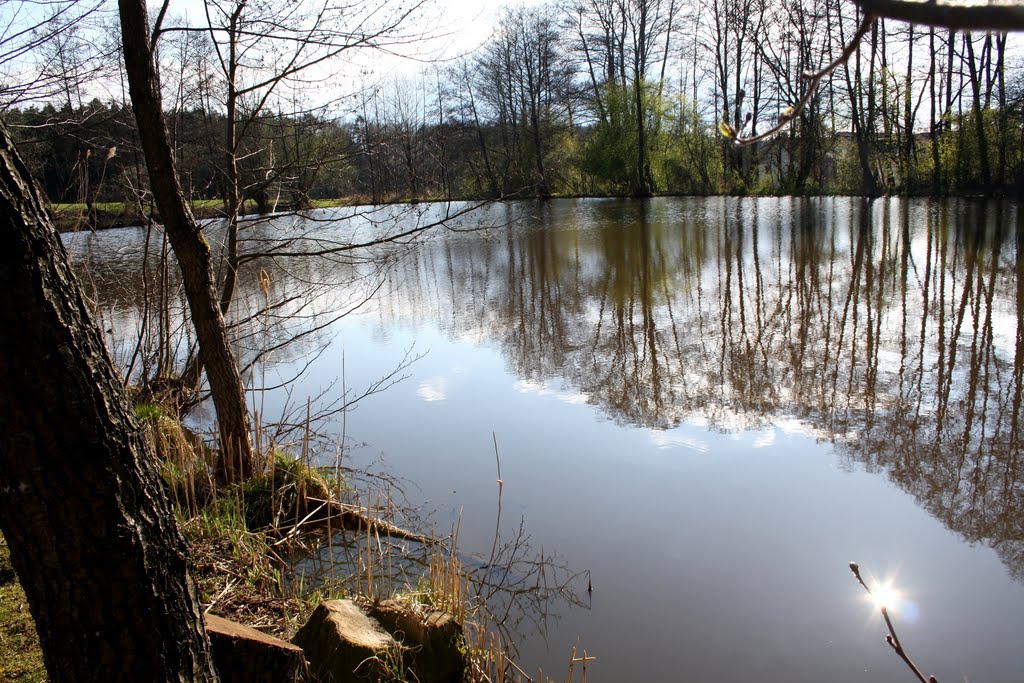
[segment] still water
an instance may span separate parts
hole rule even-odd
[[[253,385],[270,387],[299,378],[256,399],[267,422],[316,396],[321,405],[360,394],[384,378],[383,390],[321,423],[327,462],[342,439],[348,464],[381,467],[409,484],[404,493],[442,535],[459,525],[459,546],[468,556],[487,557],[494,536],[497,501],[495,441],[500,454],[503,539],[515,538],[521,524],[532,552],[582,575],[572,586],[578,602],[553,599],[514,617],[524,668],[563,678],[572,645],[598,658],[587,666],[589,681],[910,681],[913,676],[884,642],[886,628],[847,568],[856,559],[872,582],[892,581],[902,595],[890,608],[898,634],[913,658],[940,681],[1024,682],[1024,492],[1018,473],[1024,379],[1024,220],[1013,205],[899,200],[681,198],[646,201],[586,200],[502,204],[469,214],[398,248],[253,260],[243,275],[236,314],[257,313],[235,333]],[[152,309],[138,279],[145,232],[128,230],[67,238],[73,257],[86,268],[116,357],[134,370],[180,354],[180,346],[136,353],[134,339]],[[427,223],[447,207],[419,207],[386,227],[371,214],[336,221],[337,213],[251,226],[249,251],[328,252],[339,243]],[[266,295],[258,286],[260,268],[272,279]],[[275,242],[282,233],[300,239],[285,248]]]

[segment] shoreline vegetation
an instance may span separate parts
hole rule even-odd
[[[461,627],[463,640],[459,647],[468,664],[463,680],[473,683],[510,680],[511,671],[526,675],[513,659],[514,645],[490,612],[484,592],[496,590],[486,577],[473,587],[478,578],[463,566],[455,528],[452,538],[439,538],[409,531],[389,520],[399,515],[415,519],[415,511],[399,509],[391,480],[379,474],[382,491],[357,490],[352,482],[360,476],[337,463],[326,467],[314,466],[304,444],[297,455],[273,446],[260,450],[262,467],[242,484],[218,484],[212,464],[217,456],[204,439],[183,426],[173,407],[151,403],[137,403],[135,415],[152,444],[173,509],[188,544],[190,573],[198,588],[202,610],[289,642],[325,600],[350,599],[368,609],[394,600],[416,613],[427,610],[451,613]],[[48,680],[40,644],[25,595],[11,564],[6,542],[0,534],[0,679],[30,683]],[[572,650],[567,681],[575,681],[574,668],[584,673],[591,658]],[[399,663],[387,672],[389,682],[419,680]],[[499,553],[489,559],[489,567],[511,566],[523,558]],[[582,575],[572,575],[559,589],[568,590],[568,583]],[[542,671],[533,680],[552,682]]]
[[[159,216],[155,213],[148,216],[141,213],[137,206],[126,202],[102,202],[93,205],[96,230],[102,230],[145,225],[150,219],[159,223]],[[90,216],[89,207],[83,203],[55,203],[51,207],[55,226],[60,233],[77,232],[90,230]],[[224,218],[223,202],[219,200],[194,200],[189,203],[193,213],[198,220],[212,220]],[[347,199],[317,200],[312,208],[317,209],[360,205],[363,198],[351,198]],[[244,208],[240,216],[255,215],[245,213]]]
[[[141,213],[136,206],[126,202],[105,202],[95,204],[93,213],[95,229],[90,228],[89,208],[83,203],[56,203],[51,206],[55,227],[61,233],[104,230],[145,225],[150,219],[159,224],[159,216],[154,213],[148,216]],[[397,196],[373,202],[371,197],[359,195],[332,199],[313,200],[312,206],[302,210],[281,206],[278,213],[260,214],[253,202],[251,207],[247,204],[241,207],[239,218],[275,215],[330,208],[362,206],[405,205],[452,201],[483,201],[477,198],[451,198],[430,196],[417,198]],[[222,200],[191,200],[190,205],[194,215],[199,221],[225,219],[224,204]],[[547,199],[602,199],[629,198],[628,194],[613,195],[553,194]],[[794,195],[780,192],[764,194],[735,194],[718,196],[756,197],[797,196],[862,196],[858,195],[828,194]],[[1020,198],[1013,195],[994,196],[962,193],[956,196],[981,199]],[[507,197],[490,201],[538,200],[533,195]],[[658,193],[656,197],[699,196],[717,196],[711,195],[692,195],[673,193]],[[897,196],[921,198],[936,198],[940,196],[924,193]]]

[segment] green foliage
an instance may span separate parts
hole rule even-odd
[[[135,417],[142,421],[146,421],[156,423],[165,417],[165,411],[158,405],[150,403],[139,403],[134,406]]]
[[[835,146],[836,170],[835,179],[830,188],[832,192],[839,194],[858,194],[861,190],[862,180],[858,149],[854,141],[848,138],[844,138]]]
[[[944,129],[939,138],[941,172],[940,177],[940,190],[951,193],[962,192],[988,194],[992,188],[985,185],[981,173],[981,146],[979,140],[977,126],[973,112],[968,111],[961,116],[952,117],[944,122]],[[1004,120],[999,109],[987,108],[982,110],[983,131],[987,142],[987,159],[991,174],[990,185],[1010,191],[1013,178],[1024,168],[1024,146],[1019,135],[1009,134],[1015,130],[1020,130],[1022,116],[1017,112],[1007,112]],[[1007,165],[1004,174],[1000,174],[1000,153],[1005,155]],[[928,165],[921,170],[931,172],[932,167],[929,154]],[[1002,129],[1005,124],[1005,135]]]
[[[713,193],[720,183],[723,172],[720,141],[714,134],[710,134],[696,107],[696,103],[680,97],[667,115],[668,130],[660,139],[662,146],[655,160],[659,172],[659,181],[670,193],[703,195]]]
[[[664,151],[668,144],[665,138],[664,124],[670,105],[659,93],[656,85],[643,81],[640,85],[640,111],[637,110],[637,95],[633,85],[607,84],[603,90],[603,115],[594,127],[584,148],[580,166],[581,170],[597,179],[606,191],[618,194],[636,190],[641,178],[650,175],[655,184],[654,191],[665,182]],[[642,120],[644,131],[644,154],[648,168],[640,168],[640,143],[639,124]]]
[[[588,139],[580,165],[581,171],[596,178],[602,191],[617,194],[625,192],[628,187],[630,172],[630,162],[635,142],[628,139],[629,134],[622,129],[607,122],[602,122],[595,127]]]
[[[550,136],[549,141],[550,147],[547,151],[544,162],[554,191],[576,194],[585,194],[584,178],[577,163],[581,153],[580,139],[570,130],[566,129]]]
[[[272,527],[276,528],[300,522],[309,514],[316,514],[316,509],[323,504],[318,502],[333,499],[333,486],[321,472],[300,460],[280,451],[271,453],[271,465],[266,471],[255,475],[242,485],[241,499],[244,503],[244,515],[247,528],[254,530]]]

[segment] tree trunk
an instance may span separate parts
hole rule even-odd
[[[932,174],[932,193],[936,195],[940,194],[942,173],[941,160],[939,149],[939,127],[941,123],[937,115],[939,103],[936,93],[936,80],[939,76],[937,68],[937,54],[935,44],[935,27],[930,27],[929,32],[929,52],[930,56],[929,75],[930,100],[931,104],[930,111],[930,137],[933,167]]]
[[[39,194],[4,127],[0,125],[0,312],[0,321],[11,333],[0,335],[0,521],[38,631],[51,681],[216,681],[195,589],[187,573],[185,543],[178,530],[149,445],[135,423],[117,375]]]
[[[866,196],[872,197],[879,195],[879,189],[870,166],[870,153],[869,132],[872,128],[873,106],[873,99],[869,97],[869,104],[867,116],[865,118],[861,95],[863,90],[861,78],[860,47],[856,52],[854,72],[851,78],[849,62],[843,65],[844,73],[851,110],[851,125],[858,152],[858,157],[861,173],[861,192]],[[875,26],[872,27],[873,37],[877,35]],[[873,72],[869,70],[869,78],[875,78]],[[845,41],[841,34],[841,40]]]
[[[1006,183],[1007,149],[1010,143],[1008,139],[1009,123],[1007,104],[1005,69],[1005,51],[1008,34],[1004,32],[996,38],[997,60],[997,79],[999,116],[998,114],[997,147],[998,152],[997,163],[997,170],[995,182],[1000,192],[1004,191]]]
[[[145,0],[119,0],[124,57],[133,109],[147,165],[152,191],[169,240],[178,262],[213,400],[217,413],[221,442],[220,475],[224,481],[236,481],[247,478],[254,468],[248,416],[243,386],[227,337],[225,325],[216,295],[210,247],[185,201],[178,179],[162,113],[159,85],[149,32]]]
[[[973,45],[973,35],[965,34],[965,44],[967,51],[967,60],[972,91],[972,108],[981,173],[980,186],[990,195],[993,191],[988,154],[987,134],[985,128],[984,118],[981,103],[981,80],[982,76],[980,67],[976,65],[976,60]]]

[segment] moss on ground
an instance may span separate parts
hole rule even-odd
[[[42,652],[24,591],[18,582],[16,574],[11,564],[8,546],[5,539],[0,535],[0,680],[26,683],[48,681],[43,661]]]

